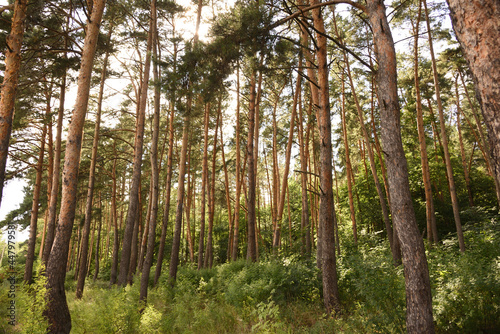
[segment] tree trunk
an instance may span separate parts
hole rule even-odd
[[[198,269],[202,269],[204,262],[204,246],[205,232],[206,210],[206,195],[207,191],[208,169],[208,139],[209,117],[210,105],[206,103],[205,107],[204,124],[204,146],[203,150],[202,171],[201,203],[200,233],[199,237],[198,258]]]
[[[345,92],[344,73],[342,73],[342,95],[341,116],[343,139],[344,143],[346,164],[346,169],[348,189],[348,193],[350,212],[354,242],[357,245],[357,228],[355,210],[354,206],[353,191],[353,180],[354,180],[351,162],[350,159],[350,152],[347,131],[345,106],[346,106],[345,96]]]
[[[69,333],[71,329],[71,319],[65,296],[65,290],[64,285],[66,273],[69,243],[71,237],[75,213],[79,164],[82,140],[82,131],[89,98],[90,81],[100,24],[105,5],[105,0],[94,0],[93,10],[86,28],[86,34],[82,54],[78,83],[78,89],[72,119],[69,126],[63,173],[63,183],[61,207],[57,232],[48,261],[46,270],[47,278],[47,307],[44,313],[49,322],[49,331],[56,333]]]
[[[155,287],[161,274],[162,267],[164,256],[167,230],[170,212],[171,183],[172,178],[173,160],[174,125],[175,97],[176,96],[175,91],[172,93],[171,108],[169,122],[169,142],[167,160],[167,175],[165,184],[166,190],[161,233],[160,243],[158,251],[158,257],[155,272],[154,285]],[[173,71],[176,72],[177,64],[177,44],[174,44],[173,59]]]
[[[432,301],[429,275],[424,246],[418,228],[413,208],[409,186],[407,163],[402,144],[400,129],[400,112],[397,87],[396,55],[392,35],[388,23],[383,1],[377,0],[367,0],[367,11],[373,34],[376,58],[378,62],[377,74],[379,105],[381,114],[382,142],[386,160],[391,201],[393,222],[400,240],[405,276],[407,316],[406,315],[407,333],[434,333],[434,328],[432,312]]]
[[[81,253],[77,285],[76,288],[76,298],[81,300],[83,293],[87,268],[86,264],[88,255],[89,237],[92,214],[94,191],[95,175],[97,156],[99,141],[99,136],[101,117],[102,105],[104,93],[104,88],[109,55],[109,48],[105,55],[100,80],[100,87],[97,106],[92,150],[89,174],[88,188],[85,215],[85,220],[83,228],[82,243]],[[113,29],[111,25],[107,37],[107,42],[109,46]]]
[[[469,202],[469,206],[472,207],[474,206],[473,196],[472,193],[471,184],[468,166],[467,160],[464,147],[461,128],[460,112],[461,114],[460,98],[458,90],[458,77],[455,86],[456,93],[457,119],[457,126],[461,156],[462,163],[468,196]]]
[[[439,119],[444,156],[448,180],[449,189],[451,197],[452,205],[459,244],[461,252],[465,252],[465,246],[460,217],[460,212],[454,179],[448,144],[448,139],[446,133],[446,128],[439,84],[436,62],[433,49],[433,43],[431,34],[431,30],[426,0],[423,0],[424,8],[426,16],[427,28],[430,52],[432,63],[432,68],[434,81],[434,85],[438,109]]]
[[[137,114],[136,130],[134,148],[133,172],[129,198],[129,205],[125,227],[118,279],[118,285],[126,286],[131,263],[134,227],[138,215],[139,207],[138,209],[143,149],[144,137],[145,114],[147,103],[148,87],[150,71],[152,44],[153,37],[152,34],[152,21],[150,18],[145,62],[143,80],[141,85],[141,89]]]
[[[100,265],[99,261],[100,259],[100,251],[101,247],[100,246],[101,238],[102,218],[102,202],[101,193],[99,193],[99,203],[100,209],[99,220],[98,231],[95,249],[95,271],[93,277],[93,281],[96,281],[99,273]]]
[[[237,66],[236,99],[236,129],[235,133],[236,151],[236,170],[235,174],[236,182],[235,207],[234,212],[234,233],[232,246],[231,259],[234,261],[236,261],[238,254],[239,230],[240,201],[241,193],[241,184],[240,180],[241,168],[241,161],[240,134],[240,99],[239,62]]]
[[[215,208],[215,172],[216,164],[217,142],[217,137],[219,124],[221,116],[221,102],[219,99],[219,105],[218,107],[216,124],[214,132],[213,143],[211,181],[210,179],[209,201],[208,205],[209,209],[209,224],[207,237],[206,254],[204,261],[204,268],[212,268],[213,262],[213,231]],[[207,184],[208,187],[208,181]]]
[[[317,43],[316,48],[319,93],[318,100],[318,122],[320,137],[320,208],[319,223],[322,229],[318,247],[322,249],[321,253],[322,257],[318,259],[321,263],[323,287],[323,298],[324,304],[328,313],[340,312],[340,302],[337,281],[334,228],[336,220],[333,193],[332,154],[331,131],[331,119],[329,99],[328,65],[327,56],[327,43],[323,18],[320,9],[312,9],[312,14]],[[313,5],[319,3],[319,0],[311,0],[309,4]]]
[[[113,163],[112,176],[113,183],[112,190],[112,201],[111,205],[113,225],[114,226],[113,243],[112,263],[111,267],[110,278],[110,285],[116,284],[118,268],[118,262],[119,240],[119,235],[118,222],[116,202],[117,184],[116,175],[116,166],[117,162],[116,151],[116,142],[113,143],[113,148],[115,156]]]
[[[12,19],[11,31],[6,39],[7,49],[5,52],[5,66],[3,82],[1,87],[0,106],[0,205],[2,196],[5,177],[5,172],[7,161],[9,144],[11,133],[17,87],[21,62],[21,49],[24,31],[24,24],[28,0],[16,0],[14,4],[14,13]]]
[[[256,97],[256,69],[252,69],[252,72],[250,80],[250,97],[249,101],[248,124],[247,155],[248,194],[247,201],[247,212],[248,216],[247,223],[247,259],[255,263],[257,256],[255,238],[256,211],[256,179],[254,163],[254,144]]]
[[[154,91],[154,103],[153,130],[150,156],[151,170],[152,195],[150,199],[151,207],[151,214],[149,224],[149,230],[145,230],[144,233],[148,233],[148,240],[147,249],[142,270],[140,292],[140,301],[147,301],[149,277],[154,255],[156,229],[158,209],[159,187],[158,145],[160,120],[160,90],[159,83],[160,77],[158,69],[160,65],[153,63],[153,75],[155,84]],[[157,17],[156,0],[152,0],[151,5],[151,17],[152,22],[151,26],[153,38],[153,49],[155,62],[158,58],[157,41]]]
[[[484,119],[488,129],[488,133],[492,163],[495,174],[497,186],[500,182],[500,43],[497,43],[500,39],[500,3],[496,0],[479,1],[447,0],[449,7],[454,30],[473,75],[477,98],[481,106]],[[497,194],[499,204],[500,208],[500,198]]]
[[[416,101],[417,123],[418,137],[420,148],[420,152],[422,168],[422,175],[423,179],[426,203],[427,240],[431,243],[437,243],[438,241],[437,229],[431,183],[429,166],[427,154],[427,150],[422,105],[420,90],[419,65],[418,60],[418,46],[419,26],[421,18],[421,1],[420,3],[418,15],[414,30],[414,61],[415,93]]]
[[[37,234],[37,225],[39,206],[43,169],[43,163],[45,151],[45,145],[47,130],[47,123],[50,113],[50,93],[47,102],[45,121],[43,121],[43,127],[39,153],[36,169],[36,175],[33,193],[30,226],[30,232],[26,257],[24,280],[27,284],[31,284],[33,281],[32,277],[35,254],[35,250]]]

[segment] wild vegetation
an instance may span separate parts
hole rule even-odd
[[[358,333],[495,333],[500,329],[500,151],[498,137],[500,65],[499,7],[492,1],[469,1],[465,12],[461,0],[437,1],[416,0],[384,2],[380,0],[214,1],[54,1],[36,2],[17,0],[0,8],[1,55],[5,60],[0,105],[0,192],[9,179],[25,179],[24,201],[0,222],[9,232],[16,226],[29,229],[28,241],[10,239],[2,243],[0,302],[15,309],[0,309],[0,327],[3,332],[49,333]]]

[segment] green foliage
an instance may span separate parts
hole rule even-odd
[[[500,252],[498,246],[500,242],[500,225],[497,217],[484,224],[469,225],[464,234],[468,250],[462,255],[457,250],[457,242],[455,237],[446,240],[444,245],[429,255],[430,270],[434,288],[433,299],[434,316],[439,330],[444,333],[475,333],[496,331],[500,326]]]
[[[42,315],[46,307],[46,301],[45,297],[47,291],[45,286],[47,278],[44,274],[44,268],[38,264],[37,267],[38,276],[32,285],[22,285],[18,300],[19,316],[18,320],[20,327],[22,333],[46,333],[46,329],[48,326],[48,320]]]

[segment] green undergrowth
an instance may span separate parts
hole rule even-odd
[[[405,299],[404,272],[402,267],[394,267],[387,242],[374,236],[362,235],[357,247],[345,244],[337,261],[339,289],[343,312],[332,317],[325,315],[322,300],[321,276],[314,262],[292,257],[284,259],[267,259],[253,264],[242,260],[202,270],[186,265],[180,266],[175,287],[171,288],[165,277],[161,279],[157,287],[149,289],[147,306],[139,304],[139,280],[125,288],[110,287],[106,281],[87,281],[83,298],[75,300],[75,282],[69,278],[66,285],[68,302],[72,317],[73,333],[405,333]],[[482,223],[470,222],[464,226],[467,250],[464,254],[459,253],[456,235],[447,236],[436,246],[427,250],[433,295],[433,309],[437,333],[500,333],[500,225],[495,217],[483,217]],[[18,290],[19,325],[15,327],[8,327],[6,310],[1,309],[0,333],[44,333],[46,324],[41,311],[45,305],[40,297],[43,292],[43,279],[29,288],[21,285]],[[7,282],[4,278],[0,299],[2,305],[6,303]]]

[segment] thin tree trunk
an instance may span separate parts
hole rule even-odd
[[[93,281],[96,281],[99,273],[100,267],[100,262],[99,264],[100,256],[100,251],[101,247],[100,246],[101,238],[102,218],[102,201],[101,192],[99,192],[99,205],[100,209],[99,220],[98,230],[95,253],[95,270],[93,278]]]
[[[138,208],[142,162],[144,135],[145,115],[147,103],[148,87],[150,72],[152,45],[153,36],[152,33],[152,20],[150,17],[149,24],[149,28],[143,78],[142,82],[138,108],[137,113],[136,131],[134,147],[134,155],[132,180],[130,188],[129,205],[125,227],[118,279],[118,284],[123,286],[127,284],[128,273],[131,271],[132,249],[133,243],[134,227],[138,214]]]
[[[293,137],[295,126],[295,122],[297,110],[298,98],[300,93],[301,85],[301,76],[298,74],[297,78],[292,108],[292,112],[291,116],[289,133],[285,155],[285,161],[282,184],[282,187],[278,204],[277,221],[279,225],[282,219],[285,203],[285,195],[287,191],[288,187],[288,178],[291,156],[291,150],[293,141]],[[302,66],[302,60],[300,57],[298,62],[299,70]],[[288,223],[291,223],[290,219]],[[291,226],[290,228],[290,234],[291,232]],[[278,237],[279,239],[279,232]]]
[[[247,212],[248,216],[247,223],[247,259],[255,262],[257,256],[255,238],[256,213],[255,209],[256,201],[256,181],[254,161],[255,160],[254,153],[255,120],[256,102],[256,69],[252,69],[252,73],[250,79],[250,97],[249,101],[248,124],[247,155],[248,194],[247,201]]]
[[[160,119],[160,90],[159,83],[160,81],[159,66],[156,62],[158,59],[157,40],[157,17],[156,0],[152,0],[151,5],[151,10],[152,22],[151,26],[153,38],[153,50],[155,63],[153,65],[153,75],[155,84],[154,89],[154,103],[153,130],[150,156],[151,170],[152,195],[150,199],[151,205],[151,213],[149,225],[149,230],[145,230],[144,233],[148,233],[148,240],[147,249],[142,270],[140,290],[140,301],[147,301],[149,277],[154,255],[156,228],[158,211],[159,189],[158,147]]]
[[[345,150],[346,167],[348,190],[348,197],[349,201],[350,213],[351,218],[354,243],[357,244],[357,227],[355,211],[353,195],[353,180],[354,180],[351,162],[350,159],[350,154],[349,143],[347,133],[347,124],[345,106],[346,108],[345,93],[345,88],[344,73],[342,73],[341,86],[342,84],[342,94],[341,117],[343,138]]]
[[[47,130],[47,123],[50,113],[50,93],[47,100],[46,115],[43,124],[42,137],[41,137],[39,154],[36,169],[36,175],[33,193],[30,226],[30,232],[26,257],[24,277],[24,282],[31,284],[33,281],[32,277],[35,254],[35,250],[37,233],[37,226],[39,206],[43,169],[43,163],[45,151],[45,145]]]
[[[179,164],[179,173],[177,197],[176,220],[175,222],[174,233],[169,271],[170,284],[173,286],[175,283],[179,261],[179,254],[182,225],[183,203],[185,190],[184,185],[186,169],[186,163],[188,140],[189,134],[190,116],[192,105],[192,93],[189,92],[191,84],[192,83],[188,82],[188,93],[186,110],[184,116],[183,132],[181,154]],[[201,20],[201,16],[203,1],[199,0],[198,3],[197,20],[195,32],[194,43],[196,45],[199,37],[198,33]]]
[[[228,220],[229,224],[228,233],[228,240],[227,259],[231,258],[230,257],[231,233],[231,224],[232,214],[230,196],[229,184],[229,180],[227,166],[226,162],[224,149],[223,128],[223,116],[221,113],[220,136],[220,140],[222,159],[224,171],[224,182],[226,198],[226,203],[228,214]]]
[[[458,89],[458,79],[455,84],[456,94],[457,116],[457,128],[459,137],[459,141],[461,156],[462,164],[464,171],[464,175],[468,194],[469,204],[470,208],[474,206],[473,196],[472,193],[470,177],[469,173],[467,160],[464,147],[461,128],[460,113],[461,113],[460,100]]]
[[[89,98],[90,81],[100,24],[105,5],[105,0],[94,0],[92,14],[87,24],[79,74],[77,95],[73,113],[73,117],[69,126],[63,174],[63,183],[61,207],[57,232],[47,264],[46,272],[47,276],[47,307],[44,313],[49,322],[49,331],[57,333],[69,333],[71,329],[71,318],[66,300],[64,284],[66,275],[68,253],[75,214],[79,164],[82,140],[82,131]]]
[[[237,65],[236,100],[236,129],[235,133],[236,151],[236,170],[235,174],[236,182],[235,207],[234,212],[234,232],[232,248],[231,259],[234,261],[236,261],[238,254],[239,232],[240,199],[241,195],[241,184],[240,180],[241,168],[241,161],[240,134],[240,98],[239,61]]]
[[[400,240],[405,276],[406,298],[406,321],[408,333],[434,333],[434,328],[432,312],[432,300],[429,275],[424,246],[418,228],[413,208],[409,186],[407,163],[402,144],[400,129],[400,112],[397,88],[396,54],[390,28],[387,20],[385,4],[381,0],[367,0],[367,14],[372,27],[376,58],[378,62],[377,76],[379,104],[381,115],[382,142],[387,165],[389,187],[391,195],[392,214],[393,222]]]
[[[417,20],[414,29],[414,67],[415,87],[417,119],[417,126],[422,168],[422,172],[426,203],[427,240],[431,243],[437,243],[438,241],[437,229],[431,183],[429,166],[427,154],[427,150],[422,105],[420,90],[419,65],[418,60],[418,46],[419,26],[421,18],[421,6],[422,2],[419,2],[419,10]]]
[[[85,214],[85,220],[83,228],[82,245],[77,285],[76,288],[76,299],[82,299],[85,281],[87,271],[87,267],[85,264],[87,263],[89,240],[90,227],[92,218],[92,213],[94,192],[95,176],[99,139],[102,105],[104,94],[104,87],[107,73],[107,69],[109,54],[109,48],[105,54],[102,71],[101,73],[99,94],[98,98],[95,123],[93,143],[91,157],[86,205]],[[111,25],[107,37],[107,44],[110,45],[113,28]]]
[[[5,67],[0,99],[0,205],[2,196],[5,177],[5,171],[7,162],[9,143],[11,134],[16,94],[19,76],[21,61],[21,49],[24,31],[24,24],[28,0],[16,0],[14,4],[14,11],[12,19],[11,32],[6,38],[7,50],[5,50]]]
[[[210,181],[209,200],[209,222],[207,238],[206,252],[206,256],[204,260],[204,268],[212,268],[213,262],[213,231],[215,208],[215,173],[216,163],[217,143],[217,139],[218,129],[220,121],[221,115],[221,99],[219,101],[216,124],[214,132],[213,146],[212,159],[212,170],[211,172],[212,176]]]
[[[176,96],[175,91],[172,93],[171,108],[169,122],[169,142],[167,160],[167,175],[165,185],[166,189],[165,202],[164,207],[160,242],[157,259],[156,270],[155,268],[154,286],[156,286],[160,277],[163,263],[166,238],[168,224],[170,212],[171,182],[172,178],[173,160],[174,125],[175,97]],[[175,74],[177,67],[177,43],[174,44],[173,59],[173,68]]]
[[[201,214],[199,242],[198,253],[198,269],[202,269],[204,262],[204,246],[205,232],[206,210],[206,196],[207,190],[208,168],[208,137],[209,119],[210,104],[207,103],[205,106],[204,125],[204,146],[203,150],[202,171],[201,203]]]
[[[118,222],[116,200],[117,191],[116,168],[117,161],[116,150],[116,142],[113,142],[113,148],[115,157],[113,162],[112,177],[113,181],[112,192],[112,201],[111,205],[113,225],[114,226],[113,243],[112,263],[111,267],[110,280],[110,285],[116,284],[118,269],[118,263],[119,241],[119,235]]]
[[[460,249],[461,252],[465,252],[465,245],[460,217],[460,211],[456,191],[448,144],[448,139],[446,133],[446,128],[439,84],[436,61],[434,56],[433,43],[429,18],[427,7],[426,0],[423,0],[424,8],[426,19],[430,52],[432,63],[432,67],[434,82],[435,93],[437,102],[439,116],[439,120],[446,167],[448,178],[449,189],[451,198],[454,217]]]

